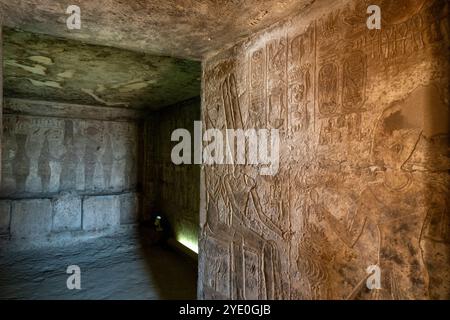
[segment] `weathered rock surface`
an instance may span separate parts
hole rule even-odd
[[[447,1],[371,1],[382,7],[382,30],[367,30],[366,1],[337,1],[279,24],[209,59],[204,63],[202,114],[205,128],[275,128],[281,130],[280,168],[276,176],[260,176],[257,167],[213,165],[202,170],[200,265],[200,298],[275,299],[341,299],[349,297],[360,299],[409,299],[450,298],[450,241],[448,129],[449,10]],[[366,269],[374,264],[381,269],[381,289],[358,288],[357,284],[367,276]]]
[[[177,104],[161,110],[146,121],[144,143],[144,166],[143,170],[144,178],[144,214],[151,212],[157,212],[168,220],[174,237],[182,242],[197,245],[198,241],[199,219],[199,205],[200,165],[190,164],[175,165],[172,161],[171,156],[172,147],[179,142],[171,142],[171,135],[174,130],[181,128],[188,130],[191,134],[190,149],[194,151],[194,121],[200,121],[200,99],[191,99],[181,104]]]
[[[53,200],[53,218],[52,231],[68,231],[81,230],[82,214],[82,203],[81,198],[74,194],[66,193]]]
[[[157,56],[115,48],[93,45],[12,29],[5,28],[3,33],[4,91],[6,97],[50,101],[64,103],[93,105],[151,110],[155,110],[199,95],[201,70],[199,62],[191,61],[164,56]]]
[[[50,200],[46,199],[34,199],[30,200],[26,200],[16,201],[12,203],[11,214],[11,236],[14,238],[40,238],[48,236],[50,234],[52,227],[52,209]]]
[[[175,253],[156,246],[149,246],[144,237],[135,232],[122,232],[69,246],[16,251],[8,251],[0,250],[0,299],[134,299],[138,300],[159,299],[195,299],[196,293],[196,264]],[[66,282],[69,276],[66,272],[69,265],[79,265],[81,272],[81,290],[67,290]]]
[[[75,191],[79,193],[116,193],[135,189],[137,184],[138,134],[138,126],[136,122],[130,120],[124,121],[115,121],[69,118],[62,115],[58,117],[52,117],[37,115],[22,115],[15,113],[4,114],[3,121],[4,142],[1,147],[4,155],[2,159],[2,183],[0,187],[0,197],[43,197],[67,191]],[[25,101],[15,101],[18,111]],[[41,104],[34,104],[29,101],[36,109],[40,109]],[[52,103],[52,108],[58,108],[58,103]]]
[[[83,230],[89,231],[100,230],[106,228],[113,228],[120,225],[120,201],[118,197],[112,196],[96,196],[92,197],[87,197],[83,202]]]
[[[227,45],[233,44],[237,40],[273,23],[280,19],[305,8],[314,1],[308,0],[208,0],[204,1],[188,0],[157,0],[136,2],[115,0],[102,0],[98,1],[80,0],[76,3],[81,8],[81,30],[69,30],[66,26],[66,19],[70,16],[66,13],[67,3],[44,0],[37,1],[23,0],[13,2],[2,0],[0,6],[6,25],[40,33],[109,46],[117,46],[131,50],[147,52],[153,54],[194,59],[200,60],[206,53],[220,49]]]
[[[0,201],[0,235],[9,234],[10,225],[11,209],[11,202],[9,201]]]

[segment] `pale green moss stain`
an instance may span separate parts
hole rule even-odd
[[[35,65],[31,66],[19,63],[17,61],[13,60],[5,60],[5,65],[7,66],[19,68],[31,73],[39,75],[46,75],[46,67],[39,65]]]
[[[42,64],[48,65],[52,65],[53,63],[52,59],[49,58],[44,56],[32,56],[28,57],[29,60]]]
[[[23,98],[82,104],[114,105],[138,108],[158,109],[199,95],[200,89],[201,66],[199,62],[161,56],[156,56],[114,48],[85,44],[81,42],[61,39],[5,28],[4,33],[4,89],[6,97]]]
[[[57,82],[53,81],[40,81],[28,78],[28,79],[32,84],[33,85],[37,87],[43,87],[43,86],[52,88],[61,89],[62,89],[61,84]]]

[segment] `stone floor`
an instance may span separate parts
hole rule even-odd
[[[151,245],[137,232],[130,235],[129,233],[112,235],[69,246],[11,252],[0,252],[0,299],[196,299],[196,287],[197,267],[195,263],[173,251],[155,245]],[[68,290],[66,284],[68,277],[66,270],[69,265],[78,265],[81,270],[81,290]]]

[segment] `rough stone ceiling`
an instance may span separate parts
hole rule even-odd
[[[200,92],[201,67],[199,62],[158,56],[109,47],[83,44],[82,42],[63,39],[5,28],[3,41],[4,55],[4,93],[6,97],[22,98],[72,103],[139,108],[146,107],[156,109],[197,96]]]
[[[4,24],[10,27],[17,27],[23,30],[74,39],[101,45],[118,47],[155,54],[201,60],[204,55],[222,48],[289,15],[304,9],[317,0],[95,0],[79,0],[70,2],[59,0],[0,0],[0,8],[3,12]],[[77,4],[81,10],[81,30],[68,30],[66,26],[66,9],[69,4]]]

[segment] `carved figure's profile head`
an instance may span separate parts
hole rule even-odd
[[[376,124],[374,132],[371,153],[373,161],[378,165],[391,169],[400,169],[412,155],[418,143],[421,138],[430,139],[434,136],[448,134],[448,109],[439,94],[437,87],[433,85],[419,87],[413,90],[405,99],[391,103],[382,113]]]

